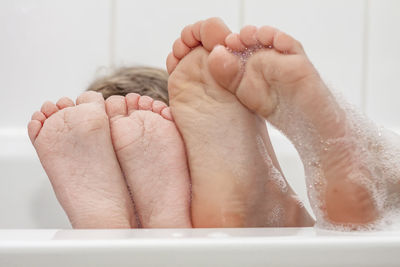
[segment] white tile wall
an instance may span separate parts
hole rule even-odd
[[[221,16],[233,30],[238,31],[242,24],[274,25],[293,35],[303,43],[307,52],[325,80],[331,87],[343,93],[349,101],[361,107],[365,104],[368,114],[377,121],[391,127],[399,125],[396,112],[398,93],[397,79],[400,69],[397,65],[400,59],[399,49],[400,37],[397,29],[400,22],[400,3],[396,0],[344,0],[330,1],[308,0],[237,0],[228,2],[211,0],[204,1],[164,0],[142,1],[118,0],[56,1],[46,0],[6,0],[0,2],[0,71],[1,91],[7,98],[0,106],[0,122],[3,127],[19,126],[24,128],[32,111],[38,108],[45,99],[55,100],[63,94],[75,98],[88,84],[100,68],[109,66],[110,62],[116,65],[144,64],[162,67],[173,42],[184,25],[211,16]],[[367,25],[367,43],[363,40],[365,25]],[[369,14],[368,20],[364,21],[366,9]],[[365,66],[367,76],[362,75]],[[367,56],[362,58],[366,47]]]
[[[394,0],[375,0],[370,1],[369,16],[368,52],[367,65],[367,114],[376,121],[386,126],[399,129],[400,125],[400,28],[400,1]]]
[[[96,72],[97,68],[109,64],[109,0],[65,1],[39,0],[35,1],[25,0],[7,0],[0,3],[0,82],[2,97],[0,108],[0,127],[7,127],[14,126],[25,127],[33,111],[37,110],[44,100],[56,101],[59,97],[65,95],[75,98],[79,92],[83,91]]]
[[[363,51],[363,19],[364,1],[360,0],[349,1],[345,0],[326,1],[316,0],[262,0],[245,0],[244,24],[265,25],[270,25],[278,28],[293,36],[302,43],[307,53],[325,81],[331,88],[344,94],[351,103],[361,106],[362,75]]]
[[[116,66],[136,64],[134,65],[149,65],[157,67],[165,68],[165,60],[172,47],[173,42],[180,36],[180,32],[184,26],[205,18],[217,16],[222,18],[232,29],[237,31],[239,28],[239,17],[240,13],[239,6],[240,1],[236,0],[227,2],[225,1],[205,0],[201,1],[171,0],[167,1],[162,0],[144,1],[116,0],[116,8],[117,14],[115,27],[116,31],[115,48]]]

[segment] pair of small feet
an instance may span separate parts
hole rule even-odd
[[[189,199],[189,172],[187,167],[184,146],[173,121],[168,107],[164,103],[132,93],[125,96],[113,96],[104,101],[103,96],[95,92],[86,92],[77,97],[76,104],[68,98],[61,98],[56,104],[49,102],[44,103],[40,111],[34,113],[28,127],[29,136],[37,152],[41,162],[52,184],[57,197],[68,216],[73,228],[135,228],[140,226],[148,228],[191,227]]]
[[[248,226],[258,225],[267,219],[262,215],[275,213],[274,208],[284,212],[278,221],[283,225],[289,225],[288,217],[297,222],[292,225],[309,224],[306,212],[297,208],[293,214],[288,207],[295,207],[291,199],[296,197],[284,179],[271,145],[264,123],[259,117],[266,119],[284,133],[294,144],[302,159],[306,173],[310,200],[316,216],[321,226],[334,225],[357,227],[374,223],[385,215],[383,208],[388,203],[378,203],[377,196],[386,195],[392,184],[399,185],[399,177],[391,180],[376,174],[375,169],[383,169],[378,160],[374,161],[368,154],[368,144],[360,142],[357,138],[379,142],[378,135],[360,136],[360,123],[354,124],[350,113],[337,102],[307,57],[300,43],[290,36],[272,27],[245,26],[238,34],[232,33],[221,20],[214,18],[186,26],[174,44],[172,53],[167,57],[167,69],[170,74],[169,87],[171,112],[186,144],[193,189],[192,207],[194,216],[208,218],[213,217],[216,224],[223,224],[224,219],[236,216],[236,221]],[[395,192],[397,198],[400,192]]]

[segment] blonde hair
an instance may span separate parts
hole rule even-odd
[[[108,76],[102,77],[96,80],[88,87],[87,91],[92,91],[101,92],[106,100],[110,95],[120,95],[124,96],[129,93],[137,93],[141,95],[149,96],[156,100],[162,101],[168,105],[169,103],[167,86],[168,82],[168,76],[167,72],[161,69],[149,67],[124,67],[116,70],[115,72]]]

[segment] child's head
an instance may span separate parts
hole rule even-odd
[[[168,75],[164,70],[148,67],[125,67],[116,70],[115,72],[108,76],[97,79],[90,85],[87,91],[92,91],[101,92],[106,100],[110,95],[120,95],[124,96],[129,93],[135,93],[152,97],[153,99],[162,101],[167,104],[169,104],[167,87]]]

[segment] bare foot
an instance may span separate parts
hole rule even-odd
[[[392,173],[389,180],[382,176],[383,169],[382,160],[384,144],[380,141],[379,132],[374,126],[366,126],[368,122],[362,122],[350,109],[340,105],[321,79],[318,73],[308,59],[300,43],[288,35],[268,26],[260,27],[248,26],[243,28],[239,34],[231,34],[226,37],[226,45],[235,52],[232,53],[222,46],[216,47],[209,56],[208,65],[212,75],[220,86],[235,94],[240,101],[251,110],[267,119],[279,129],[283,131],[295,145],[302,158],[307,177],[310,199],[317,217],[317,222],[321,224],[348,225],[356,226],[372,223],[383,215],[384,206],[388,206],[389,197],[388,188],[399,185],[400,176]],[[393,170],[398,169],[394,163]]]
[[[73,228],[129,228],[136,227],[136,219],[132,202],[116,157],[112,145],[109,127],[109,121],[105,109],[104,100],[101,94],[93,92],[85,92],[79,96],[75,104],[69,98],[61,98],[56,105],[50,102],[44,103],[40,111],[33,114],[32,119],[28,126],[28,133],[43,166],[52,184],[57,197],[69,218]]]
[[[207,64],[210,50],[217,44],[224,44],[224,39],[231,31],[219,20],[214,18],[184,27],[181,37],[174,44],[173,52],[167,58],[167,69],[171,73],[168,84],[171,110],[186,145],[192,182],[192,220],[194,227],[240,227],[273,226],[309,226],[314,223],[304,208],[298,202],[294,193],[282,175],[270,142],[264,120],[255,115],[242,105],[233,94],[217,84],[212,77]]]
[[[172,119],[169,108],[166,104],[146,96],[131,93],[126,96],[111,96],[106,101],[106,109],[110,118],[111,134],[115,150],[133,197],[135,208],[143,228],[191,228],[190,211],[190,179],[183,141]]]

